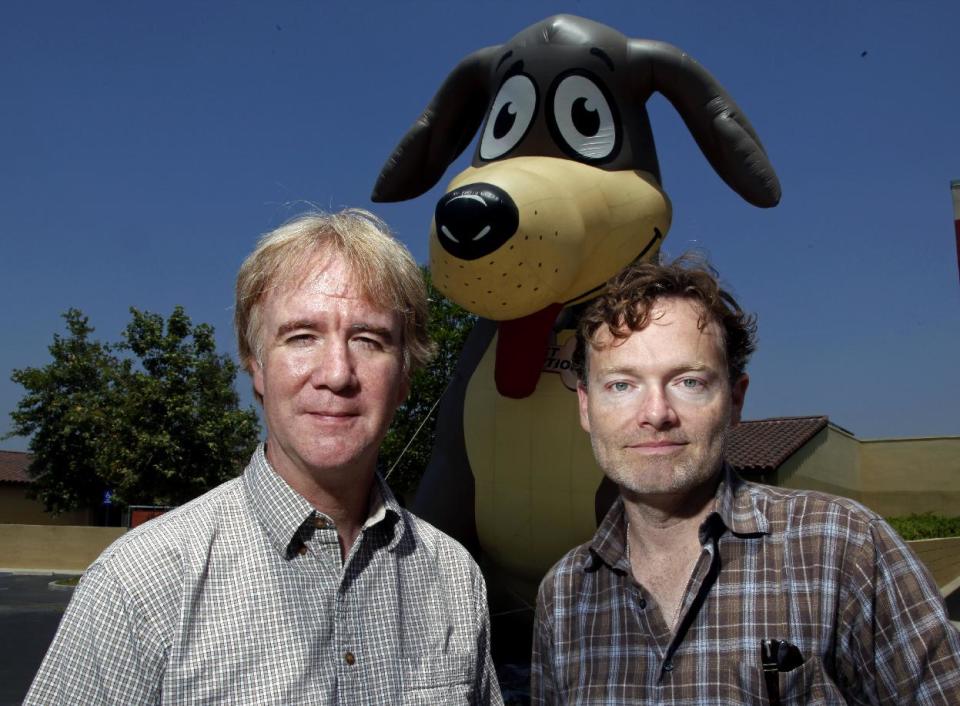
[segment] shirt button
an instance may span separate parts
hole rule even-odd
[[[663,669],[666,672],[672,672],[674,668],[674,666],[671,661],[668,661],[664,664]]]
[[[354,654],[349,651],[345,653],[344,658],[346,663],[351,666],[355,663],[356,659]]]
[[[646,600],[642,598],[641,597],[638,604],[640,609],[642,610],[646,608],[647,604]]]
[[[301,545],[297,551],[300,556],[305,555],[308,551],[308,547],[305,545]]]
[[[320,529],[325,529],[329,526],[329,522],[326,518],[317,516],[313,521],[315,528]]]

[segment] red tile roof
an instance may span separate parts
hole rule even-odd
[[[0,483],[33,483],[32,479],[27,473],[27,468],[30,462],[30,455],[24,452],[8,451],[4,451],[0,450]]]
[[[740,472],[748,475],[772,472],[828,425],[828,418],[824,415],[810,417],[785,417],[743,421],[728,431],[726,456],[729,463]]]

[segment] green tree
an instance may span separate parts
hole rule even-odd
[[[66,340],[55,335],[51,351],[53,362],[41,369],[16,370],[12,378],[28,390],[13,414],[16,435],[33,434],[29,445],[34,457],[30,470],[35,479],[35,492],[49,510],[60,512],[96,503],[107,488],[119,504],[181,504],[242,471],[259,437],[259,424],[254,409],[240,409],[234,382],[238,368],[229,356],[216,353],[213,328],[205,324],[193,325],[181,306],[175,308],[169,319],[133,308],[121,342],[113,345],[89,341],[87,318],[74,309],[65,315],[71,335]]]
[[[41,368],[25,368],[14,371],[10,378],[28,391],[12,413],[13,429],[9,435],[31,436],[29,447],[32,457],[29,472],[34,479],[30,494],[43,502],[47,510],[56,513],[93,506],[99,502],[106,487],[99,476],[97,467],[98,447],[106,435],[108,412],[113,395],[113,373],[118,364],[109,347],[89,338],[94,330],[82,312],[71,308],[64,315],[68,336],[55,335],[50,350],[52,362]]]
[[[437,354],[432,363],[412,376],[409,397],[398,409],[380,451],[380,460],[384,472],[390,472],[389,483],[396,492],[407,493],[416,488],[429,460],[433,444],[436,419],[436,404],[443,393],[454,370],[465,340],[476,320],[475,316],[446,298],[434,287],[428,269],[423,266],[422,271],[427,284],[430,307],[429,334],[437,346]]]
[[[234,385],[238,367],[228,355],[217,354],[213,328],[206,324],[193,325],[182,307],[177,306],[165,323],[162,316],[131,308],[132,318],[117,349],[131,354],[117,370],[118,407],[111,417],[111,453],[102,455],[100,466],[102,476],[120,500],[130,504],[180,504],[242,472],[259,438],[259,424],[254,409],[240,409]]]

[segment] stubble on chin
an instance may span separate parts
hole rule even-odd
[[[603,459],[600,465],[606,476],[620,488],[621,492],[630,497],[637,497],[686,493],[691,492],[713,481],[719,473],[724,455],[723,444],[716,448],[712,448],[694,458],[684,457],[673,459],[648,459],[642,464],[628,458],[628,452],[623,448],[617,459]],[[595,447],[594,451],[598,460],[608,454]]]

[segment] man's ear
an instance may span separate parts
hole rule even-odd
[[[578,380],[577,384],[578,404],[581,428],[588,433],[590,433],[590,426],[588,410],[588,392],[584,381]]]
[[[741,419],[741,415],[749,382],[749,375],[745,373],[732,385],[732,400],[731,425],[738,424]]]
[[[262,398],[264,394],[264,383],[262,367],[254,355],[248,358],[248,365],[250,370],[254,389],[258,395]]]

